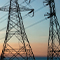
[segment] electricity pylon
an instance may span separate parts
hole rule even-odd
[[[21,12],[25,11],[29,11],[28,14],[33,13],[34,13],[34,9],[30,9],[24,6],[20,7],[19,8],[18,0],[10,0],[10,6],[9,7],[5,6],[0,8],[0,11],[6,11],[7,12],[8,11],[9,12],[8,16],[8,20],[7,27],[6,34],[4,42],[2,51],[1,56],[1,60],[16,60],[14,59],[19,60],[35,60],[34,53],[33,55],[32,49],[29,42],[26,34],[25,31],[22,18],[21,13]],[[17,44],[13,46],[10,42],[14,42],[16,41],[16,44],[18,40],[19,44],[18,46]],[[28,0],[24,0],[26,1]],[[30,3],[30,0],[29,1]],[[15,43],[13,43],[13,44],[14,44]]]
[[[60,60],[60,28],[56,14],[55,5],[55,4],[54,0],[45,0],[44,4],[45,2],[47,6],[48,5],[49,5],[50,11],[50,13],[45,14],[49,17],[47,18],[50,18],[50,22],[49,33],[48,45],[48,49],[47,60]]]

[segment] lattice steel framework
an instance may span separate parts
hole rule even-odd
[[[25,7],[26,6],[20,7],[19,8],[18,0],[10,0],[10,5],[7,9],[7,6],[2,7],[1,6],[0,11],[9,11],[8,18],[7,28],[6,33],[5,40],[3,45],[3,49],[1,55],[1,60],[16,60],[14,59],[19,60],[35,60],[34,53],[33,55],[32,49],[29,42],[26,34],[25,31],[22,18],[21,13],[21,11],[29,11],[28,14],[33,12],[34,14],[34,9],[30,9]],[[14,40],[15,41],[18,40],[20,45],[19,47],[18,45],[16,49],[16,47],[12,47],[9,43],[10,39],[11,40],[13,41],[13,37],[15,37]],[[30,0],[29,1],[30,3]],[[9,9],[8,10],[8,8],[9,8]],[[16,45],[15,44],[15,46],[16,46]],[[20,57],[20,58],[19,59],[19,57]]]
[[[50,13],[47,13],[48,18],[50,18],[50,22],[49,33],[48,46],[48,51],[47,60],[60,60],[60,28],[56,14],[55,5],[55,4],[54,0],[45,0],[46,5],[49,5],[50,11]]]

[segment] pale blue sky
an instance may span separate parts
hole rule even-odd
[[[42,22],[36,25],[24,30],[26,30],[26,33],[30,42],[37,42],[38,43],[38,42],[41,42],[41,43],[47,43],[48,42],[48,36],[49,36],[49,19],[45,21]],[[26,27],[38,21],[42,20],[42,19],[44,19],[45,17],[44,17],[44,14],[46,14],[47,12],[49,12],[49,7],[48,6],[47,7],[45,7],[39,11],[35,13],[34,17],[31,18],[31,17],[28,16],[26,18],[23,19],[24,25]],[[36,0],[30,4],[31,6],[26,6],[30,8],[34,8],[36,12],[37,9],[39,9],[40,7],[43,7],[43,1],[45,1],[45,0]],[[55,2],[56,4],[55,5],[56,5],[56,14],[57,14],[58,20],[60,24],[60,20],[59,19],[60,19],[60,0],[55,0]],[[1,29],[7,26],[7,20],[0,24],[0,29]],[[0,1],[0,8],[1,6],[4,6],[5,3],[8,2],[9,0],[2,0]],[[5,31],[6,29],[0,32],[0,38],[4,37],[5,36]],[[5,14],[8,14],[4,12],[0,12],[0,17],[4,16]],[[19,0],[19,5],[23,0]],[[1,21],[9,16],[4,17]],[[3,38],[2,41],[0,41],[2,43],[4,40]],[[6,4],[7,6],[8,4]],[[25,15],[26,13],[24,14]],[[31,7],[31,6],[33,6]],[[23,4],[22,4],[23,5]],[[23,13],[22,14],[23,14]]]

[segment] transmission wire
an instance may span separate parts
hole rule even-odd
[[[6,13],[4,16],[0,18],[0,20],[7,15]],[[5,6],[9,1],[5,4],[3,5]],[[20,5],[26,1],[22,2],[21,4],[18,5]],[[35,0],[33,0],[33,1],[34,1]]]
[[[3,22],[8,19],[6,17],[4,20],[0,21],[1,24]]]
[[[46,6],[42,7],[36,10],[35,13],[39,11],[40,10],[45,7]],[[5,27],[0,30],[0,31],[4,30],[6,27]]]
[[[39,8],[35,11],[35,13],[47,6],[44,6],[44,7]],[[1,19],[6,16],[7,14],[6,14],[3,17],[0,18]],[[28,14],[24,15],[23,17],[27,16]],[[3,22],[4,20],[0,22]],[[25,18],[24,19],[25,19]],[[5,19],[6,20],[6,19]]]
[[[1,31],[3,30],[7,27],[5,27],[1,29],[0,30]]]
[[[9,1],[5,3],[4,6],[9,2]]]
[[[1,16],[0,20],[4,18],[3,17],[4,17],[8,14],[6,14],[2,17]]]
[[[30,28],[31,27],[40,23],[48,19],[46,18],[41,20],[37,22],[36,22],[33,24],[32,24],[25,28],[26,29]],[[4,28],[0,30],[1,31],[7,27],[4,27]],[[2,37],[1,39],[3,39]]]
[[[39,21],[32,24],[25,28],[26,29],[30,28],[31,27],[40,23],[46,20],[47,20],[47,18],[43,18],[45,19],[39,20]]]
[[[28,26],[27,28],[26,26],[26,29],[31,27],[39,23],[44,21],[44,20],[47,18],[43,19],[33,24]],[[46,6],[42,7],[36,10],[35,13],[39,11],[40,10],[45,7]],[[5,27],[0,30],[1,31],[5,29],[7,28]]]
[[[46,19],[43,19],[27,27],[26,28],[26,29],[31,27],[35,25],[44,21]],[[44,8],[46,6],[42,7],[36,10],[35,13]],[[5,27],[0,30],[0,31],[4,30],[6,27]],[[25,16],[26,16],[26,15],[25,14]]]
[[[34,14],[39,11],[45,7],[47,7],[45,6],[47,5],[43,6],[39,8],[36,10],[35,10]],[[22,19],[24,19],[28,16],[26,15],[30,16],[27,14],[23,16],[24,18]]]

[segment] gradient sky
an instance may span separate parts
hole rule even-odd
[[[47,54],[47,47],[49,32],[49,19],[42,22],[36,25],[29,28],[26,28],[27,27],[32,24],[41,20],[45,18],[46,16],[43,15],[46,14],[48,11],[49,13],[49,7],[47,7],[49,6],[45,7],[37,12],[35,12],[34,17],[31,18],[30,16],[24,17],[23,17],[24,27],[25,25],[26,30],[25,28],[26,31],[26,33],[31,44],[33,51],[36,57],[37,56],[46,56]],[[33,8],[34,8],[35,11],[38,11],[36,10],[44,6],[43,1],[46,1],[44,0],[36,0],[34,1],[28,6],[26,6],[26,3],[25,5],[26,7]],[[59,9],[60,5],[60,0],[55,0],[56,5],[55,3],[56,7],[56,12],[58,19],[58,20],[60,24],[60,19],[59,21],[60,17],[60,12],[59,14],[60,10],[60,7]],[[0,23],[0,29],[1,29],[7,26],[7,19],[2,23]],[[9,4],[4,4],[10,0],[1,0],[0,3],[0,7],[6,5],[10,4],[8,3]],[[2,31],[0,31],[0,38],[5,37],[5,33],[6,29]],[[8,14],[8,12],[0,12],[0,18],[5,15],[5,14]],[[0,42],[0,48],[1,46],[0,50],[1,52],[3,41],[4,43],[4,39],[1,39]],[[6,17],[3,17],[3,19],[0,19],[0,21],[1,21],[8,17],[8,15],[4,16]],[[22,16],[23,16],[27,13],[24,12],[24,14],[22,11]],[[22,1],[24,0],[19,0],[19,5]],[[12,44],[14,41],[11,41]],[[24,5],[23,3],[22,5]],[[15,42],[16,44],[16,41]]]

